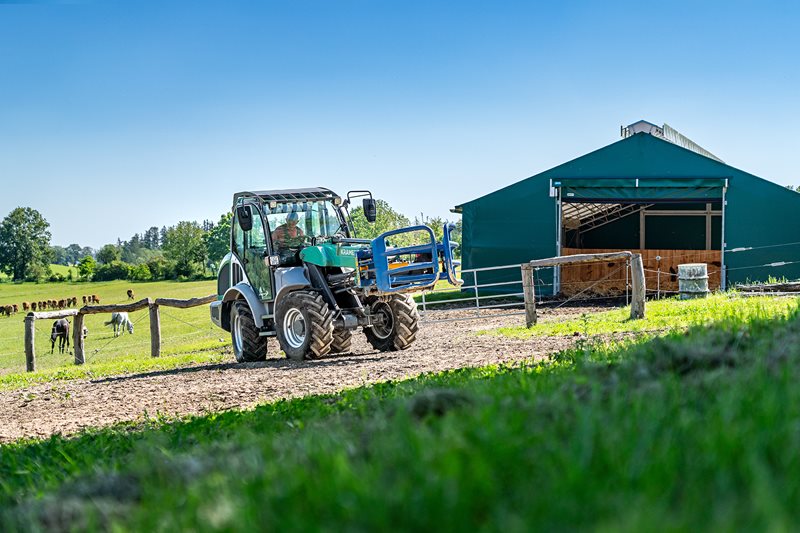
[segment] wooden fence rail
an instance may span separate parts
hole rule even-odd
[[[143,309],[149,308],[151,343],[151,357],[159,357],[161,352],[160,306],[179,308],[184,309],[207,304],[217,299],[216,294],[207,296],[182,300],[167,298],[158,298],[154,301],[147,298],[132,303],[120,304],[85,306],[79,309],[43,312],[29,312],[25,318],[25,342],[26,368],[29,373],[35,370],[35,320],[40,319],[55,319],[71,317],[75,317],[73,328],[74,361],[76,365],[85,363],[83,330],[84,316],[88,314],[95,314],[119,312],[131,312]]]
[[[626,259],[631,261],[631,280],[632,294],[630,319],[640,319],[645,317],[645,296],[646,292],[644,271],[641,253],[637,254],[627,251],[621,252],[570,255],[534,260],[521,265],[526,316],[526,324],[528,328],[536,324],[537,320],[535,298],[535,286],[533,282],[533,272],[534,268],[584,263],[596,261],[608,261],[618,259]]]

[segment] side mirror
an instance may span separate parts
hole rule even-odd
[[[250,209],[245,206],[237,206],[237,220],[240,227],[243,231],[249,231],[252,229],[253,223]]]
[[[363,201],[363,208],[365,217],[369,223],[373,223],[376,221],[377,213],[376,201],[372,198],[364,198]]]

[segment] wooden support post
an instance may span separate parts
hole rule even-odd
[[[35,322],[36,318],[32,315],[25,316],[25,342],[26,364],[26,369],[29,373],[35,371]]]
[[[645,316],[645,296],[646,290],[643,263],[641,254],[633,254],[631,261],[632,294],[630,319],[643,319]]]
[[[75,365],[81,365],[85,363],[84,348],[84,335],[83,337],[84,319],[85,315],[82,313],[78,313],[75,317],[73,336],[74,358]]]
[[[149,304],[149,311],[150,329],[151,337],[151,357],[160,357],[161,342],[160,319],[159,305],[155,304]]]
[[[536,324],[537,320],[535,302],[535,287],[533,281],[533,267],[529,264],[523,264],[521,267],[526,319],[526,326],[529,328]]]

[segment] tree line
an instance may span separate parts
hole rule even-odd
[[[218,265],[230,248],[231,213],[222,214],[217,222],[206,220],[201,223],[193,221],[182,221],[171,227],[153,227],[124,241],[119,238],[115,244],[106,244],[98,250],[72,243],[65,247],[51,245],[50,225],[38,211],[29,207],[14,208],[0,223],[0,271],[15,281],[105,281],[123,279],[138,281],[205,279],[215,277]],[[426,217],[421,214],[412,220],[396,211],[385,201],[377,200],[378,215],[375,223],[368,223],[360,206],[352,210],[351,215],[354,228],[359,238],[375,238],[381,233],[415,224],[427,224],[434,230],[437,240],[441,240],[445,221],[439,217]],[[71,266],[66,275],[52,272],[51,264]],[[460,223],[459,219],[453,239],[460,243]]]

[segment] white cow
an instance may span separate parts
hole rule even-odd
[[[112,325],[114,332],[114,338],[124,333],[124,328],[127,327],[129,333],[133,335],[134,325],[130,320],[127,312],[113,312],[110,321],[105,322],[105,325]]]

